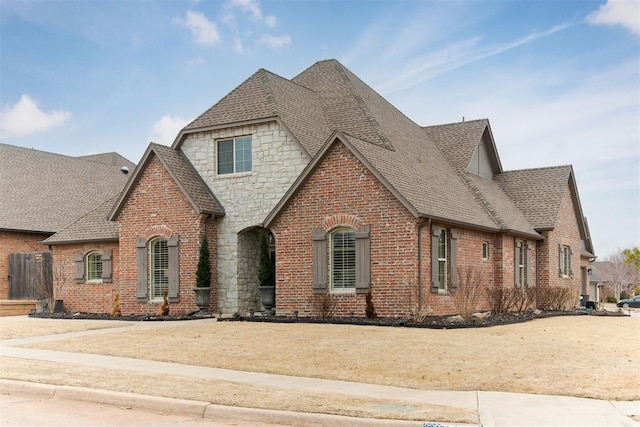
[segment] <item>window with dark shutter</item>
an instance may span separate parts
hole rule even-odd
[[[312,246],[313,258],[313,289],[314,293],[327,293],[327,278],[328,270],[327,255],[326,234],[322,228],[314,228],[312,231],[312,240],[313,248]]]
[[[144,302],[148,300],[147,259],[148,261],[147,250],[147,243],[145,237],[139,237],[136,242],[136,268],[137,272],[136,295],[138,302]]]
[[[433,226],[431,234],[431,286],[430,288],[432,293],[438,293],[442,286],[446,285],[446,229]]]
[[[102,279],[104,283],[112,283],[112,250],[105,250],[102,255]]]
[[[356,272],[355,281],[356,293],[366,293],[370,287],[371,268],[370,251],[370,226],[366,225],[359,228],[355,234],[355,258]]]
[[[331,234],[331,284],[333,290],[337,290],[354,289],[356,282],[356,240],[354,230],[341,228],[333,231]]]
[[[84,255],[80,253],[74,255],[74,259],[75,271],[74,278],[76,283],[82,283],[84,282],[85,274]]]
[[[171,302],[179,302],[180,284],[179,244],[179,236],[175,233],[167,240],[168,254],[168,273],[169,278],[168,287],[168,300]]]
[[[457,289],[458,284],[457,263],[457,251],[458,231],[455,229],[451,229],[449,235],[450,233],[449,250],[449,280],[450,290],[454,293]]]

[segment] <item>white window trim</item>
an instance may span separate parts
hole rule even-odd
[[[490,257],[490,247],[489,242],[485,241],[483,241],[482,244],[482,260],[484,261],[488,261]],[[486,255],[485,252],[485,248],[486,250]]]
[[[86,283],[95,284],[99,284],[103,283],[102,272],[101,273],[100,278],[93,279],[89,279],[89,259],[91,255],[100,255],[101,259],[101,265],[102,263],[102,252],[98,251],[91,251],[85,255],[85,259],[84,263],[85,267],[85,277],[86,277],[85,281]]]
[[[562,272],[562,277],[565,278],[569,278],[571,277],[570,273],[571,259],[570,261],[571,255],[571,250],[570,246],[566,245],[562,245],[562,262],[560,268]]]
[[[148,269],[147,273],[148,275],[149,301],[154,302],[163,301],[163,296],[161,295],[158,297],[154,296],[154,286],[153,282],[154,278],[153,271],[154,266],[153,253],[153,247],[156,242],[161,240],[168,241],[168,239],[160,236],[151,239],[148,244],[147,254],[148,258]],[[166,274],[167,280],[167,291],[169,286],[168,280],[169,276],[168,270],[170,266],[169,260],[168,247],[167,249],[167,270]]]
[[[354,266],[356,269],[355,263],[357,259],[355,252],[355,230],[345,227],[340,227],[332,230],[329,236],[329,270],[330,292],[336,294],[355,294],[356,290],[355,275],[355,268],[354,271],[354,278],[353,287],[334,287],[334,276],[333,272],[334,264],[334,246],[333,239],[336,233],[346,231],[350,232],[354,234],[354,246],[353,250],[354,262]]]
[[[516,286],[528,286],[527,282],[526,284],[527,275],[526,271],[528,267],[527,264],[527,253],[526,255],[527,247],[527,243],[524,241],[518,241],[516,244],[520,246],[516,246],[516,254],[519,254],[519,259],[515,259],[514,261],[517,267],[517,275],[515,279]],[[514,258],[518,258],[517,256]]]
[[[215,162],[216,176],[222,178],[232,177],[236,178],[239,176],[247,175],[251,175],[253,172],[254,163],[253,158],[254,147],[253,146],[254,139],[252,135],[242,135],[230,137],[220,138],[215,141]],[[245,138],[249,138],[251,142],[251,169],[247,171],[242,171],[238,172],[236,169],[236,140]],[[224,173],[220,173],[219,168],[219,144],[226,141],[232,141],[233,167],[233,172]]]
[[[449,288],[448,284],[449,276],[448,268],[449,270],[449,230],[442,227],[438,241],[438,273],[439,271],[441,262],[444,262],[444,281],[443,288],[439,279],[438,284],[438,294],[444,294],[448,293]],[[445,248],[444,258],[440,258],[440,240],[443,232],[444,234],[444,250]]]

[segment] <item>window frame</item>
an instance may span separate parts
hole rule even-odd
[[[333,229],[329,235],[329,273],[330,289],[332,293],[354,293],[356,290],[356,276],[357,266],[356,243],[356,230],[345,227]],[[350,259],[346,262],[351,264],[351,267],[343,268],[342,277],[343,275],[343,286],[336,286],[336,254],[335,237],[340,234],[350,234],[349,241],[350,245],[345,249],[349,252],[345,253]],[[345,270],[350,277],[344,281]],[[344,254],[345,248],[341,249]],[[343,265],[345,264],[343,255]]]
[[[448,272],[449,264],[450,249],[449,238],[448,239],[449,231],[445,228],[441,228],[438,237],[438,286],[439,292],[446,292],[448,288],[449,280],[449,270]],[[444,258],[441,253],[441,252],[441,248],[444,248]],[[443,267],[441,270],[441,266]]]
[[[227,176],[253,172],[253,139],[252,135],[246,135],[244,136],[240,136],[228,138],[223,138],[216,140],[216,174],[220,176]],[[230,142],[231,144],[231,162],[225,161],[225,163],[221,163],[221,145]],[[231,166],[231,171],[226,171],[229,165]],[[224,172],[222,166],[225,165]],[[243,144],[248,144],[248,150],[246,145]]]
[[[571,261],[572,251],[570,245],[561,245],[561,249],[560,264],[559,268],[561,276],[564,278],[568,278],[572,277],[572,259]]]
[[[169,273],[170,267],[168,243],[168,239],[162,236],[158,236],[150,240],[148,246],[148,269],[149,301],[159,301],[163,300],[164,292],[169,290],[169,284],[170,278]],[[160,243],[164,241],[163,253],[157,254],[159,256],[163,256],[164,265],[157,266],[156,263],[158,261],[156,256],[156,243]],[[157,278],[156,274],[160,274],[164,283],[156,283]],[[156,290],[159,291],[159,295],[156,295]]]
[[[488,261],[490,256],[490,249],[489,242],[485,241],[483,241],[482,244],[482,260],[484,261]]]
[[[103,263],[102,259],[103,255],[101,251],[92,251],[86,254],[84,263],[86,278],[86,283],[103,283]],[[96,277],[91,277],[94,270],[91,268],[92,262],[91,261],[99,257],[98,261],[93,262],[93,266],[99,271],[99,275],[96,275]]]
[[[518,240],[520,241],[516,241],[515,250],[514,260],[515,268],[515,276],[514,281],[516,286],[520,287],[524,286],[528,286],[526,272],[528,267],[527,262],[527,243],[524,241]]]

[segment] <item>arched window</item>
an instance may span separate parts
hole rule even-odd
[[[151,299],[162,299],[165,291],[168,291],[169,281],[169,257],[167,241],[165,238],[155,238],[149,244],[149,265],[150,291]]]
[[[92,252],[86,255],[86,280],[89,282],[95,282],[102,281],[103,275],[103,271],[102,252]]]
[[[343,289],[354,289],[356,286],[356,244],[355,231],[347,228],[341,228],[334,231],[331,235],[331,283],[332,289],[338,290]]]

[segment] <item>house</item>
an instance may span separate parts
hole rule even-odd
[[[171,148],[151,143],[125,187],[117,197],[45,241],[54,248],[55,263],[63,266],[72,278],[60,293],[68,310],[109,312],[111,299],[117,292],[123,313],[157,313],[166,290],[173,314],[196,310],[193,290],[199,245],[206,234],[209,240],[213,273],[210,311],[225,314],[262,310],[258,289],[259,242],[261,233],[267,233],[275,251],[276,283],[276,313],[283,315],[317,316],[319,300],[328,295],[335,304],[334,315],[363,316],[368,292],[379,316],[406,317],[418,307],[429,314],[455,314],[454,298],[463,270],[480,271],[485,287],[562,287],[571,291],[570,305],[575,303],[588,280],[587,269],[594,253],[571,165],[512,171],[503,170],[488,119],[425,127],[418,126],[336,60],[320,61],[290,80],[261,69],[180,131]],[[92,266],[101,259],[101,268]]]
[[[12,255],[19,258],[22,253],[27,267],[29,262],[34,262],[33,267],[40,267],[39,262],[48,266],[42,273],[51,281],[51,263],[45,263],[50,256],[50,248],[42,242],[68,224],[90,212],[94,207],[121,191],[129,177],[122,171],[134,170],[135,165],[115,152],[79,157],[72,157],[0,143],[0,300],[20,300],[36,298],[33,282],[19,276],[20,268],[11,274],[9,260]],[[38,257],[29,254],[40,253]]]

